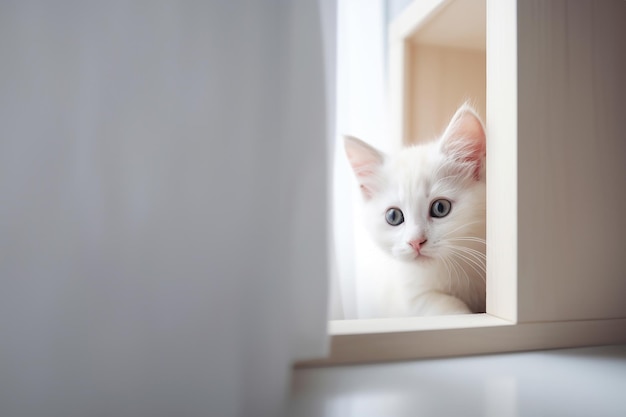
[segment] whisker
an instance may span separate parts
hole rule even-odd
[[[449,238],[446,240],[454,241],[458,240],[461,241],[469,241],[481,243],[486,244],[486,239],[475,237],[468,236],[466,237],[457,237]]]
[[[448,245],[448,248],[453,249],[459,252],[469,255],[478,260],[482,262],[486,260],[486,255],[481,251],[479,251],[475,249],[462,246],[452,245]]]
[[[486,260],[486,255],[484,252],[468,247],[464,246],[450,245],[446,245],[450,248],[454,248],[462,251],[468,254],[470,254],[481,260]]]
[[[453,245],[449,245],[448,248],[458,253],[462,253],[468,256],[470,256],[474,259],[484,264],[486,260],[486,258],[485,254],[479,251],[470,248],[457,246]]]
[[[452,288],[452,283],[451,285],[452,279],[452,273],[449,266],[449,262],[445,257],[443,258],[442,258],[444,265],[445,266],[448,273],[448,292],[451,292]]]
[[[456,263],[452,257],[449,257],[448,260],[452,269],[454,272],[453,276],[450,277],[449,286],[449,293],[452,293],[452,283],[454,279],[458,284],[460,277],[459,279],[460,274],[458,264]]]
[[[478,261],[474,258],[478,255],[469,253],[464,253],[457,248],[451,247],[451,249],[456,256],[464,260],[467,264],[470,267],[477,273],[481,276],[483,280],[486,280],[485,276],[486,272],[486,265],[483,263]],[[482,261],[483,258],[477,258]]]
[[[475,221],[467,223],[464,224],[448,232],[441,237],[441,239],[445,239],[446,238],[450,235],[465,227],[468,227],[472,225],[480,223],[484,223],[484,220],[478,220],[480,221]]]
[[[460,265],[456,259],[452,258],[451,257],[451,261],[457,265],[459,269],[463,274],[464,275],[467,286],[469,286],[470,282],[470,279],[467,273],[464,268]],[[460,285],[461,278],[460,273],[457,277],[457,281]]]

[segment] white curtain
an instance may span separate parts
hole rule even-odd
[[[383,150],[388,151],[390,143],[387,136],[386,56],[387,26],[386,18],[387,0],[341,0],[339,4],[337,19],[338,52],[337,57],[337,133],[335,142],[333,211],[334,237],[337,256],[338,273],[333,276],[333,291],[331,317],[335,319],[351,319],[374,317],[377,313],[372,303],[375,293],[381,291],[381,279],[386,271],[379,271],[376,259],[382,256],[372,242],[364,229],[360,213],[358,187],[345,157],[342,136],[346,134],[356,136]]]
[[[322,356],[326,348],[328,252],[327,137],[332,130],[332,84],[323,82],[333,70],[333,2],[299,1],[119,1],[101,2],[15,0],[0,3],[0,379],[0,416],[279,416],[288,388],[290,365],[295,358]],[[322,38],[321,21],[328,27]],[[323,59],[323,39],[328,60]]]

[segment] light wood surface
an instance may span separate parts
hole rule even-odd
[[[626,319],[525,323],[512,324],[487,315],[482,315],[472,320],[453,318],[446,325],[445,320],[432,322],[423,317],[424,327],[420,329],[414,319],[388,319],[401,321],[395,327],[393,322],[389,323],[383,331],[379,331],[379,323],[367,323],[371,320],[362,320],[360,325],[371,329],[352,329],[357,331],[348,331],[351,324],[345,323],[341,333],[335,328],[336,334],[331,337],[330,356],[325,359],[300,362],[297,367],[320,366],[415,359],[423,358],[547,349],[580,346],[589,346],[626,343]],[[485,321],[480,325],[481,317]]]
[[[517,2],[518,36],[517,42],[518,138],[518,320],[523,322],[594,319],[626,317],[626,257],[623,252],[626,230],[626,129],[625,83],[626,69],[626,1],[557,1],[525,0]]]
[[[408,80],[405,92],[407,106],[405,110],[406,123],[405,144],[418,143],[433,140],[443,132],[453,114],[463,102],[470,101],[484,120],[485,116],[486,90],[486,54],[484,49],[470,49],[410,42],[407,45]]]
[[[517,142],[517,111],[518,107],[517,90],[517,4],[516,0],[487,1],[487,126],[487,307],[486,312],[511,321],[517,321],[518,273],[517,275],[518,216],[517,169],[518,165]]]

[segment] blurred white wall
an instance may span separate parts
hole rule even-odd
[[[318,5],[316,1],[176,1],[85,2],[5,1],[0,4],[0,331],[0,416],[174,416],[278,416],[287,388],[290,362],[295,358],[321,355],[326,344],[327,242],[326,95],[332,92],[325,84]],[[326,1],[324,22],[332,22],[333,9]]]

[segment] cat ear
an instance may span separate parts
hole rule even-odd
[[[361,140],[351,136],[344,136],[344,144],[348,160],[356,176],[363,195],[366,200],[371,198],[379,188],[380,178],[380,169],[384,161],[384,154],[374,148]]]
[[[441,142],[442,150],[447,156],[472,168],[474,179],[480,179],[486,153],[486,137],[483,125],[475,110],[466,102],[460,107],[452,118],[442,137]]]

